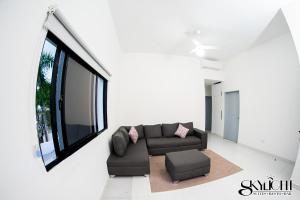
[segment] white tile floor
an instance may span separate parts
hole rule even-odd
[[[243,170],[238,173],[218,180],[188,188],[167,192],[151,193],[149,179],[148,177],[115,177],[109,179],[103,193],[102,200],[163,200],[168,199],[179,200],[183,199],[187,200],[212,199],[232,200],[239,199],[262,199],[266,200],[271,199],[276,199],[280,200],[287,199],[300,200],[300,191],[293,189],[291,196],[270,196],[266,195],[262,196],[256,196],[254,195],[246,197],[240,196],[238,193],[241,181],[247,179],[265,179],[270,176],[274,177],[278,179],[289,180],[293,169],[293,164],[277,158],[276,161],[273,156],[248,148],[244,146],[227,141],[215,135],[209,134],[208,141],[208,148],[223,156],[223,157],[240,166]]]

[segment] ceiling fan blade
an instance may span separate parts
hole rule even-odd
[[[208,50],[213,50],[220,49],[218,47],[210,45],[201,45],[202,48]]]
[[[196,52],[198,48],[195,48],[191,50],[190,53],[195,53]]]
[[[196,47],[198,47],[202,45],[198,40],[194,39],[192,39],[192,41]]]

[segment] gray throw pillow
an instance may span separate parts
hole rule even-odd
[[[159,124],[155,125],[144,125],[144,129],[146,138],[153,138],[162,137],[161,125]]]
[[[112,142],[114,150],[114,152],[115,152],[117,156],[121,156],[121,157],[125,155],[127,149],[127,145],[128,145],[127,141],[124,136],[124,133],[121,131],[117,131],[117,132],[113,134],[112,138]]]
[[[162,132],[164,137],[174,137],[174,133],[175,133],[178,127],[179,123],[174,123],[172,124],[162,124]]]

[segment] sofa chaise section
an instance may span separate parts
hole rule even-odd
[[[110,155],[107,161],[108,171],[109,175],[130,176],[136,176],[148,174],[150,173],[148,152],[145,139],[141,139],[135,144],[129,144],[125,155],[121,157],[116,155],[117,154],[110,154]]]
[[[150,173],[149,160],[148,152],[146,143],[143,132],[143,126],[137,126],[136,128],[139,132],[139,136],[140,138],[136,144],[133,144],[129,139],[127,127],[121,126],[112,136],[112,151],[110,155],[107,160],[107,166],[109,175],[130,176],[136,176],[148,174]]]

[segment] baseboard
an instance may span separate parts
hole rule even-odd
[[[294,165],[295,163],[295,161],[290,160],[286,158],[284,158],[280,156],[267,152],[264,151],[250,146],[242,143],[238,143],[238,144],[253,150],[266,154],[277,159],[279,159],[286,162],[291,164]]]
[[[242,143],[235,143],[237,144],[238,144],[245,147],[253,150],[256,151],[266,154],[277,159],[279,159],[286,162],[291,164],[294,165],[295,163],[295,161],[290,160],[286,158],[284,158],[280,156],[267,152],[264,151],[250,146]],[[229,140],[224,139],[223,137],[219,135],[214,133],[209,133],[211,134],[218,137],[222,138],[222,139],[227,141],[230,142],[234,143],[235,142],[233,142]]]
[[[222,135],[216,133],[210,132],[207,133],[221,138],[224,139]]]
[[[103,187],[101,189],[100,193],[100,197],[97,199],[102,199],[103,195],[105,192],[106,186],[108,182],[109,177],[108,172],[107,175],[103,178],[105,179],[104,182]]]

